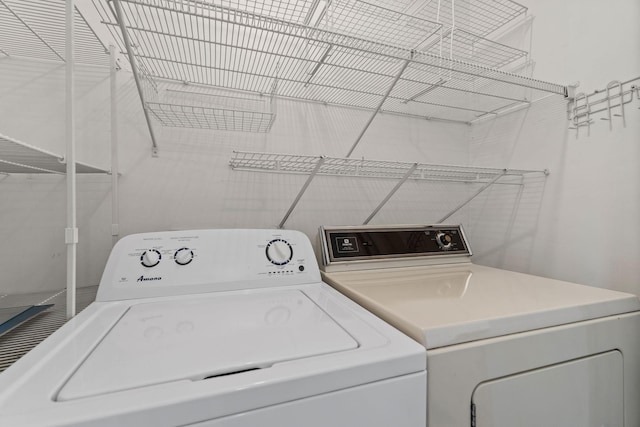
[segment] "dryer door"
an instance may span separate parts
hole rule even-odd
[[[623,402],[623,357],[618,350],[605,353],[482,383],[475,390],[472,396],[472,426],[485,427],[611,427],[624,425]]]

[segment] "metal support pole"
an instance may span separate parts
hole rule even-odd
[[[111,132],[111,173],[112,195],[112,242],[115,246],[119,236],[119,198],[118,194],[119,174],[118,144],[117,97],[117,68],[115,46],[109,45],[110,63],[110,100]]]
[[[469,198],[465,201],[459,205],[438,221],[438,223],[442,223],[461,209],[483,192],[495,183],[501,178],[507,174],[508,170],[504,169],[503,171],[482,187],[474,194]]]
[[[419,164],[415,162],[411,167],[396,185],[380,203],[372,212],[363,223],[363,225],[367,225],[370,221],[381,209],[390,199],[397,191],[406,181],[416,169]]]
[[[277,227],[281,230],[288,219],[293,210],[294,210],[300,199],[307,189],[313,179],[319,171],[321,167],[324,163],[327,158],[324,156],[320,156],[316,165],[304,184],[295,199],[287,212]]]
[[[137,64],[135,56],[133,53],[129,36],[124,19],[124,15],[119,0],[112,0],[115,8],[117,20],[120,28],[127,53],[140,99],[142,104],[143,110],[148,127],[152,143],[152,154],[155,158],[158,153],[158,148],[155,137],[145,99],[140,78],[138,74]]]
[[[384,103],[399,80],[401,76],[411,61],[411,59],[406,59],[379,103],[372,114],[362,130],[356,140],[351,147],[346,156],[348,158],[349,158],[361,140],[367,130],[382,107]],[[411,55],[413,58],[413,51]]]
[[[67,280],[66,315],[68,320],[76,314],[76,275],[78,231],[76,221],[76,163],[74,109],[74,42],[73,38],[74,28],[74,0],[66,0],[66,31],[65,35],[66,43],[66,62],[65,66],[66,88],[65,102],[66,108],[66,173],[67,195],[67,226],[65,230],[65,242],[67,246]]]

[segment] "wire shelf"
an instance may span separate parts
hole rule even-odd
[[[316,156],[235,151],[229,165],[235,170],[239,170],[278,173],[312,174],[321,158]],[[492,168],[429,164],[420,163],[407,179],[418,180],[462,182],[469,183],[487,183],[501,175],[514,176],[519,177],[528,174],[547,174],[542,170],[529,170]],[[318,175],[370,178],[384,178],[401,179],[414,167],[416,163],[343,158],[323,157],[324,161],[317,172]]]
[[[465,61],[493,68],[501,68],[527,56],[528,52],[495,42],[490,40],[463,30],[457,28],[444,32],[442,39],[442,50],[439,43],[431,45],[429,49],[425,49],[426,52],[437,55],[449,52],[446,47],[451,46],[451,57],[458,60]]]
[[[0,173],[10,174],[25,173],[41,173],[66,174],[66,164],[63,157],[0,134]],[[108,171],[84,163],[76,162],[76,172],[85,174],[88,173],[108,173]]]
[[[481,37],[485,37],[508,24],[517,18],[526,14],[528,9],[524,6],[509,0],[451,0],[418,2],[414,0],[377,0],[393,9],[412,14],[420,18],[434,20],[449,28],[453,27],[462,28]]]
[[[374,4],[359,0],[334,0],[327,3],[326,11],[322,14],[317,24],[313,26],[353,37],[410,49],[419,49],[439,42],[442,25],[430,20],[406,14]],[[307,20],[306,24],[313,24]],[[315,6],[317,10],[321,6]]]
[[[59,61],[65,61],[65,0],[0,0],[0,53],[5,55]],[[107,65],[109,60],[106,48],[76,7],[74,17],[74,61],[81,64],[102,65]]]
[[[23,294],[0,295],[0,308],[13,307],[23,305],[32,305],[53,304],[53,306],[44,313],[8,332],[0,340],[0,374],[5,370],[67,322],[66,313],[66,290],[44,292]],[[94,302],[98,287],[92,286],[77,289],[77,300],[76,304],[79,311],[87,307],[90,303]]]
[[[495,70],[487,66],[432,54],[303,25],[224,6],[186,0],[159,3],[152,0],[120,0],[124,15],[125,25],[132,41],[136,61],[151,77],[181,81],[264,94],[278,81],[277,96],[374,110],[407,60],[410,64],[381,110],[425,118],[453,120],[468,123],[486,114],[492,114],[515,103],[526,103],[543,92],[565,94],[565,87]],[[487,61],[493,65],[508,62],[510,57],[521,57],[524,52],[488,42],[469,34],[466,43],[464,37],[455,37],[460,45],[475,46],[465,54],[473,57],[474,52],[486,52]],[[270,2],[279,6],[267,9],[272,15],[283,16],[287,13],[299,20],[308,12],[300,2],[293,2],[293,9],[283,8],[284,2]],[[116,27],[114,16],[103,16],[108,25]],[[259,2],[249,3],[256,11]],[[480,98],[467,96],[476,93]]]
[[[237,94],[219,91],[215,92],[198,88],[193,90],[175,89],[168,88],[161,91],[157,101],[153,100],[146,101],[146,107],[163,126],[263,133],[269,131],[275,119],[275,114],[272,96],[259,97],[248,94]]]

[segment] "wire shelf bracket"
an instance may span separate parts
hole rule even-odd
[[[419,165],[419,163],[415,163],[406,173],[387,195],[378,205],[366,219],[363,223],[363,225],[367,225],[384,206],[399,189],[413,173]]]
[[[158,148],[153,127],[151,122],[142,84],[140,75],[139,74],[135,55],[133,53],[132,45],[124,23],[124,19],[122,9],[119,0],[113,0],[113,4],[116,12],[117,20],[120,26],[123,39],[128,57],[133,73],[135,82],[143,108],[145,118],[149,132],[152,144],[152,157],[158,157]]]
[[[437,221],[437,223],[443,223],[450,217],[456,213],[465,206],[482,193],[494,184],[501,178],[506,175],[507,171],[506,169],[499,173],[492,179],[484,185],[470,197],[453,209],[448,213]]]
[[[283,229],[284,225],[295,208],[303,195],[306,191],[311,182],[315,177],[319,171],[326,159],[326,156],[320,156],[315,166],[309,175],[308,179],[306,180],[301,189],[288,210],[281,221],[278,225],[278,229]]]

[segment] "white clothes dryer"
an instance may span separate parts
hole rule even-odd
[[[309,239],[299,232],[283,230],[203,230],[136,234],[121,239],[113,249],[100,284],[96,301],[0,375],[0,418],[2,426],[173,426],[228,427],[423,426],[426,418],[426,361],[424,348],[322,282]]]
[[[323,280],[421,343],[427,350],[428,386],[428,427],[591,427],[640,427],[640,302],[638,296],[477,265],[470,262],[471,251],[461,226],[434,225],[399,226],[320,227],[323,264]]]

